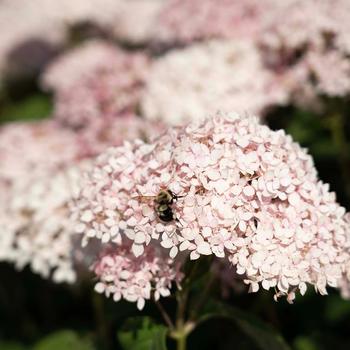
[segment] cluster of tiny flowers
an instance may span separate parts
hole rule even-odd
[[[184,49],[174,50],[158,59],[154,62],[147,80],[146,88],[141,101],[141,108],[145,118],[163,120],[171,124],[178,124],[185,121],[198,120],[209,113],[216,112],[218,108],[222,111],[236,111],[262,114],[269,107],[287,103],[289,93],[283,89],[284,84],[277,75],[264,68],[257,48],[252,43],[233,40],[217,40],[192,45]]]
[[[162,249],[153,245],[148,245],[141,256],[137,257],[130,250],[131,241],[120,244],[115,244],[107,246],[101,253],[99,258],[93,266],[93,270],[99,280],[94,289],[100,293],[105,293],[106,297],[113,296],[113,301],[118,301],[122,298],[131,302],[137,302],[138,309],[143,309],[146,300],[153,298],[157,301],[161,297],[166,297],[170,295],[172,282],[180,283],[182,276],[180,269],[180,264],[167,256]]]
[[[15,229],[14,227],[18,225],[16,221],[11,220],[11,218],[7,214],[4,209],[9,201],[10,195],[10,187],[8,182],[4,179],[0,178],[0,194],[1,192],[0,201],[0,261],[4,261],[9,260],[12,254],[12,249],[13,237],[12,233]]]
[[[70,237],[67,233],[67,224],[69,220],[68,203],[72,195],[72,187],[76,188],[80,173],[66,168],[78,161],[85,152],[82,148],[79,138],[69,130],[61,128],[59,124],[52,120],[40,122],[30,123],[12,123],[0,128],[0,161],[2,165],[0,172],[0,182],[7,184],[5,193],[1,193],[7,199],[0,202],[0,219],[2,250],[0,256],[1,260],[11,261],[19,268],[30,265],[33,271],[49,278],[53,269],[53,280],[58,281],[66,280],[73,283],[74,277],[71,260]]]
[[[81,147],[79,138],[70,130],[62,128],[56,121],[50,120],[45,121],[25,123],[26,122],[16,122],[5,125],[0,128],[0,180],[7,181],[11,183],[18,181],[20,182],[28,176],[34,173],[40,174],[55,171],[70,163],[80,157]]]
[[[298,0],[288,0],[284,1],[268,0],[261,1],[251,0],[247,1],[215,0],[172,0],[165,4],[160,14],[157,25],[161,34],[161,40],[168,43],[177,42],[188,44],[196,40],[243,38],[257,46],[267,68],[280,79],[283,72],[284,77],[280,83],[289,91],[294,102],[308,106],[319,104],[320,96],[341,97],[347,96],[350,91],[350,62],[349,58],[350,48],[349,29],[350,3],[346,0],[312,0],[308,1]]]
[[[76,279],[76,274],[74,268],[73,249],[71,235],[74,231],[70,225],[69,203],[77,192],[82,169],[88,168],[88,163],[77,166],[73,166],[49,175],[32,177],[30,174],[12,188],[10,201],[7,206],[7,214],[12,220],[17,222],[16,230],[12,231],[10,226],[6,231],[13,237],[12,243],[10,260],[20,269],[27,265],[31,267],[32,271],[46,278],[52,278],[56,283],[64,282],[73,283]]]
[[[54,89],[55,93],[55,118],[64,124],[76,128],[87,127],[98,118],[108,121],[134,112],[139,101],[149,63],[147,56],[142,53],[129,53],[107,43],[92,41],[69,52],[49,67],[43,79],[43,84]]]
[[[346,217],[345,210],[336,203],[334,194],[329,192],[328,186],[319,181],[311,157],[283,131],[273,131],[262,125],[253,117],[242,118],[237,114],[228,115],[219,113],[201,123],[170,129],[152,144],[146,144],[140,141],[125,144],[121,147],[108,149],[97,158],[83,185],[74,209],[80,219],[75,231],[82,233],[84,245],[94,236],[105,243],[132,240],[130,251],[137,257],[142,256],[149,245],[156,241],[169,251],[170,257],[175,258],[179,251],[187,252],[192,260],[212,254],[219,258],[227,257],[254,293],[261,285],[265,289],[275,288],[276,296],[287,295],[289,300],[293,299],[297,288],[304,295],[308,283],[322,294],[327,294],[326,286],[339,287],[346,274],[346,265],[349,259],[349,222]],[[152,200],[147,203],[147,196],[156,196],[161,189],[170,189],[178,198],[171,207],[175,219],[166,223],[159,219]]]
[[[348,95],[350,91],[350,65],[349,56],[350,50],[349,29],[350,3],[346,0],[312,0],[308,1],[296,0],[286,0],[274,9],[274,15],[267,20],[262,28],[259,40],[265,60],[274,69],[278,71],[285,70],[285,74],[289,76],[290,84],[294,85],[295,92],[297,99],[305,103],[311,102],[320,95],[334,96],[338,97]]]
[[[272,9],[275,1],[271,0],[241,0],[237,1],[227,0],[170,0],[163,8],[159,16],[157,26],[159,39],[164,42],[187,43],[198,40],[217,38],[227,38],[232,39],[243,38],[255,38],[259,32],[265,17]]]
[[[50,0],[22,1],[21,0],[3,0],[0,4],[0,28],[2,35],[2,39],[0,43],[0,72],[7,63],[9,53],[17,47],[30,40],[35,39],[55,45],[60,45],[68,39],[68,31],[70,26],[81,23],[88,22],[104,28],[109,28],[113,27],[114,22],[119,13],[120,4],[122,0],[100,0],[97,7],[95,0],[62,0],[58,2]],[[26,59],[32,59],[30,56]]]

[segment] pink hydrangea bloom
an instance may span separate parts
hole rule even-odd
[[[256,47],[248,42],[225,40],[195,44],[187,48],[172,51],[154,62],[149,75],[141,103],[142,113],[149,119],[164,120],[170,124],[179,124],[184,121],[189,121],[203,118],[209,113],[216,112],[218,108],[222,111],[236,111],[260,114],[272,106],[287,103],[289,93],[279,76],[265,68]]]
[[[345,0],[312,0],[308,1],[294,0],[286,0],[274,8],[274,15],[269,17],[265,22],[260,34],[259,39],[265,59],[276,71],[280,72],[284,70],[291,84],[294,84],[294,94],[307,104],[308,100],[305,95],[309,96],[310,103],[319,95],[338,96],[344,96],[350,93],[350,62],[348,57],[350,50],[349,29],[350,3]]]
[[[271,11],[274,1],[267,0],[263,1],[255,0],[187,0],[170,0],[164,7],[159,16],[157,29],[157,33],[161,40],[170,43],[175,42],[186,43],[200,39],[225,38],[251,38],[256,36],[259,32],[264,18]]]
[[[100,257],[94,265],[93,270],[99,279],[94,289],[100,293],[105,293],[106,296],[113,296],[114,301],[118,301],[122,298],[131,302],[137,302],[137,307],[141,310],[145,304],[145,300],[153,299],[158,300],[161,296],[165,297],[169,296],[172,282],[180,283],[182,276],[180,269],[180,264],[167,256],[162,249],[153,245],[148,245],[142,255],[138,257],[131,253],[130,247],[131,243],[127,242],[120,245],[111,245],[104,249],[100,255]]]
[[[203,122],[169,130],[150,145],[137,141],[118,148],[111,148],[98,157],[82,186],[82,191],[74,209],[80,218],[75,230],[82,233],[84,245],[92,238],[97,238],[104,242],[132,242],[130,250],[137,257],[142,256],[151,242],[160,242],[162,247],[168,249],[172,259],[181,251],[188,252],[190,259],[197,259],[204,255],[214,255],[219,258],[228,258],[254,293],[261,285],[265,289],[275,288],[277,297],[284,294],[292,301],[296,288],[304,295],[308,283],[322,294],[327,294],[326,286],[340,287],[349,259],[349,223],[345,216],[345,210],[336,203],[334,193],[329,192],[329,187],[318,180],[312,159],[304,150],[282,131],[272,131],[252,117],[241,118],[238,114],[218,114]],[[172,206],[175,220],[164,222],[159,219],[152,200],[144,202],[139,196],[156,196],[161,189],[169,189],[179,197]]]
[[[135,112],[140,96],[148,69],[149,61],[146,55],[142,53],[129,53],[109,44],[93,41],[75,49],[60,58],[50,67],[43,78],[43,84],[55,90],[55,118],[64,124],[75,128],[88,127],[90,122],[97,118],[109,120]]]
[[[45,89],[56,91],[62,90],[74,84],[80,80],[96,74],[96,70],[102,70],[106,63],[115,62],[122,64],[123,61],[119,61],[117,55],[118,51],[114,45],[100,40],[91,40],[81,44],[77,47],[70,50],[60,56],[53,62],[49,66],[44,73],[41,79],[42,85]]]
[[[4,209],[8,202],[10,198],[10,188],[9,183],[5,180],[0,178],[0,194],[1,192],[0,201],[0,261],[11,259],[12,251],[11,247],[13,242],[13,235],[10,233],[18,227],[18,223],[12,220],[8,216]],[[9,226],[11,229],[9,230]]]
[[[298,0],[287,0],[283,1],[269,0],[261,1],[251,0],[247,1],[215,0],[191,0],[187,1],[171,0],[160,13],[158,26],[161,37],[165,42],[174,42],[187,43],[197,39],[226,38],[244,38],[257,44],[261,49],[261,53],[268,68],[281,79],[281,73],[285,74],[280,84],[286,85],[297,103],[312,105],[322,95],[341,97],[348,95],[350,90],[350,64],[348,58],[350,51],[349,29],[350,3],[346,0],[312,0],[308,1]]]
[[[7,227],[6,233],[12,236],[11,256],[8,260],[13,262],[18,269],[30,264],[31,270],[45,278],[51,277],[56,282],[67,282],[72,283],[77,279],[74,265],[73,244],[71,235],[73,231],[71,226],[69,204],[78,192],[81,173],[82,169],[87,169],[88,164],[82,164],[78,166],[67,167],[63,170],[44,176],[31,176],[31,174],[21,181],[16,182],[11,191],[10,201],[6,206],[6,215],[17,223],[17,227]]]
[[[10,181],[8,182],[20,181],[30,174],[37,173],[45,173],[59,169],[77,159],[81,157],[81,153],[84,153],[80,139],[70,130],[62,128],[57,122],[50,120],[45,121],[25,123],[27,122],[16,122],[5,125],[0,128],[0,179]]]
[[[1,260],[11,261],[20,268],[30,263],[33,271],[46,277],[50,276],[53,269],[53,280],[73,282],[75,276],[72,265],[70,245],[70,237],[67,233],[67,224],[69,220],[68,202],[71,198],[73,189],[77,187],[79,176],[77,170],[68,170],[69,166],[79,161],[86,153],[80,138],[69,130],[64,129],[54,121],[43,121],[32,123],[14,123],[3,126],[0,130],[0,183],[7,183],[6,194],[6,200],[0,201],[0,208],[1,244],[4,254],[0,254]]]
[[[67,40],[68,32],[70,26],[78,23],[89,22],[104,28],[110,28],[114,25],[115,20],[119,13],[121,0],[100,0],[97,7],[95,0],[63,0],[59,1],[45,0],[26,1],[18,0],[2,0],[0,3],[0,30],[2,34],[0,45],[0,72],[6,64],[8,54],[16,47],[33,38],[39,39],[54,44],[61,44]]]

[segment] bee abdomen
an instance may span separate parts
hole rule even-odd
[[[174,218],[173,212],[170,206],[166,205],[160,205],[157,207],[157,211],[159,219],[165,222],[169,222],[175,219]]]

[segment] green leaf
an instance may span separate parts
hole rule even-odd
[[[89,340],[85,339],[81,339],[75,332],[68,330],[64,330],[51,334],[40,341],[33,347],[33,350],[93,350],[94,348]]]
[[[162,325],[156,324],[148,317],[136,317],[128,320],[124,325],[122,330],[118,334],[118,338],[124,350],[166,350],[166,340],[167,328]]]
[[[307,337],[301,336],[300,336],[296,338],[294,342],[294,348],[297,350],[316,350],[320,349],[318,347],[313,340]]]
[[[18,343],[12,342],[0,342],[0,349],[3,350],[25,350],[28,348]]]
[[[224,318],[233,322],[249,337],[253,340],[259,349],[264,350],[289,350],[290,348],[279,333],[271,327],[258,319],[253,315],[236,308],[235,307],[217,302],[212,302],[208,305],[209,312],[203,315],[200,319],[202,322],[208,319],[215,318]]]
[[[46,117],[50,114],[52,108],[50,98],[43,94],[35,94],[15,103],[5,105],[1,110],[0,115],[0,123],[4,122],[20,120],[33,120],[42,119]]]
[[[342,299],[340,296],[336,295],[332,295],[327,298],[325,313],[325,317],[329,323],[335,323],[340,321],[344,319],[350,315],[350,301]]]

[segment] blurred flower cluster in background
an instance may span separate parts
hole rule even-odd
[[[299,350],[348,349],[350,345],[350,169],[350,122],[348,116],[350,89],[350,1],[344,0],[60,0],[0,0],[0,274],[0,350],[111,349],[263,349]]]

